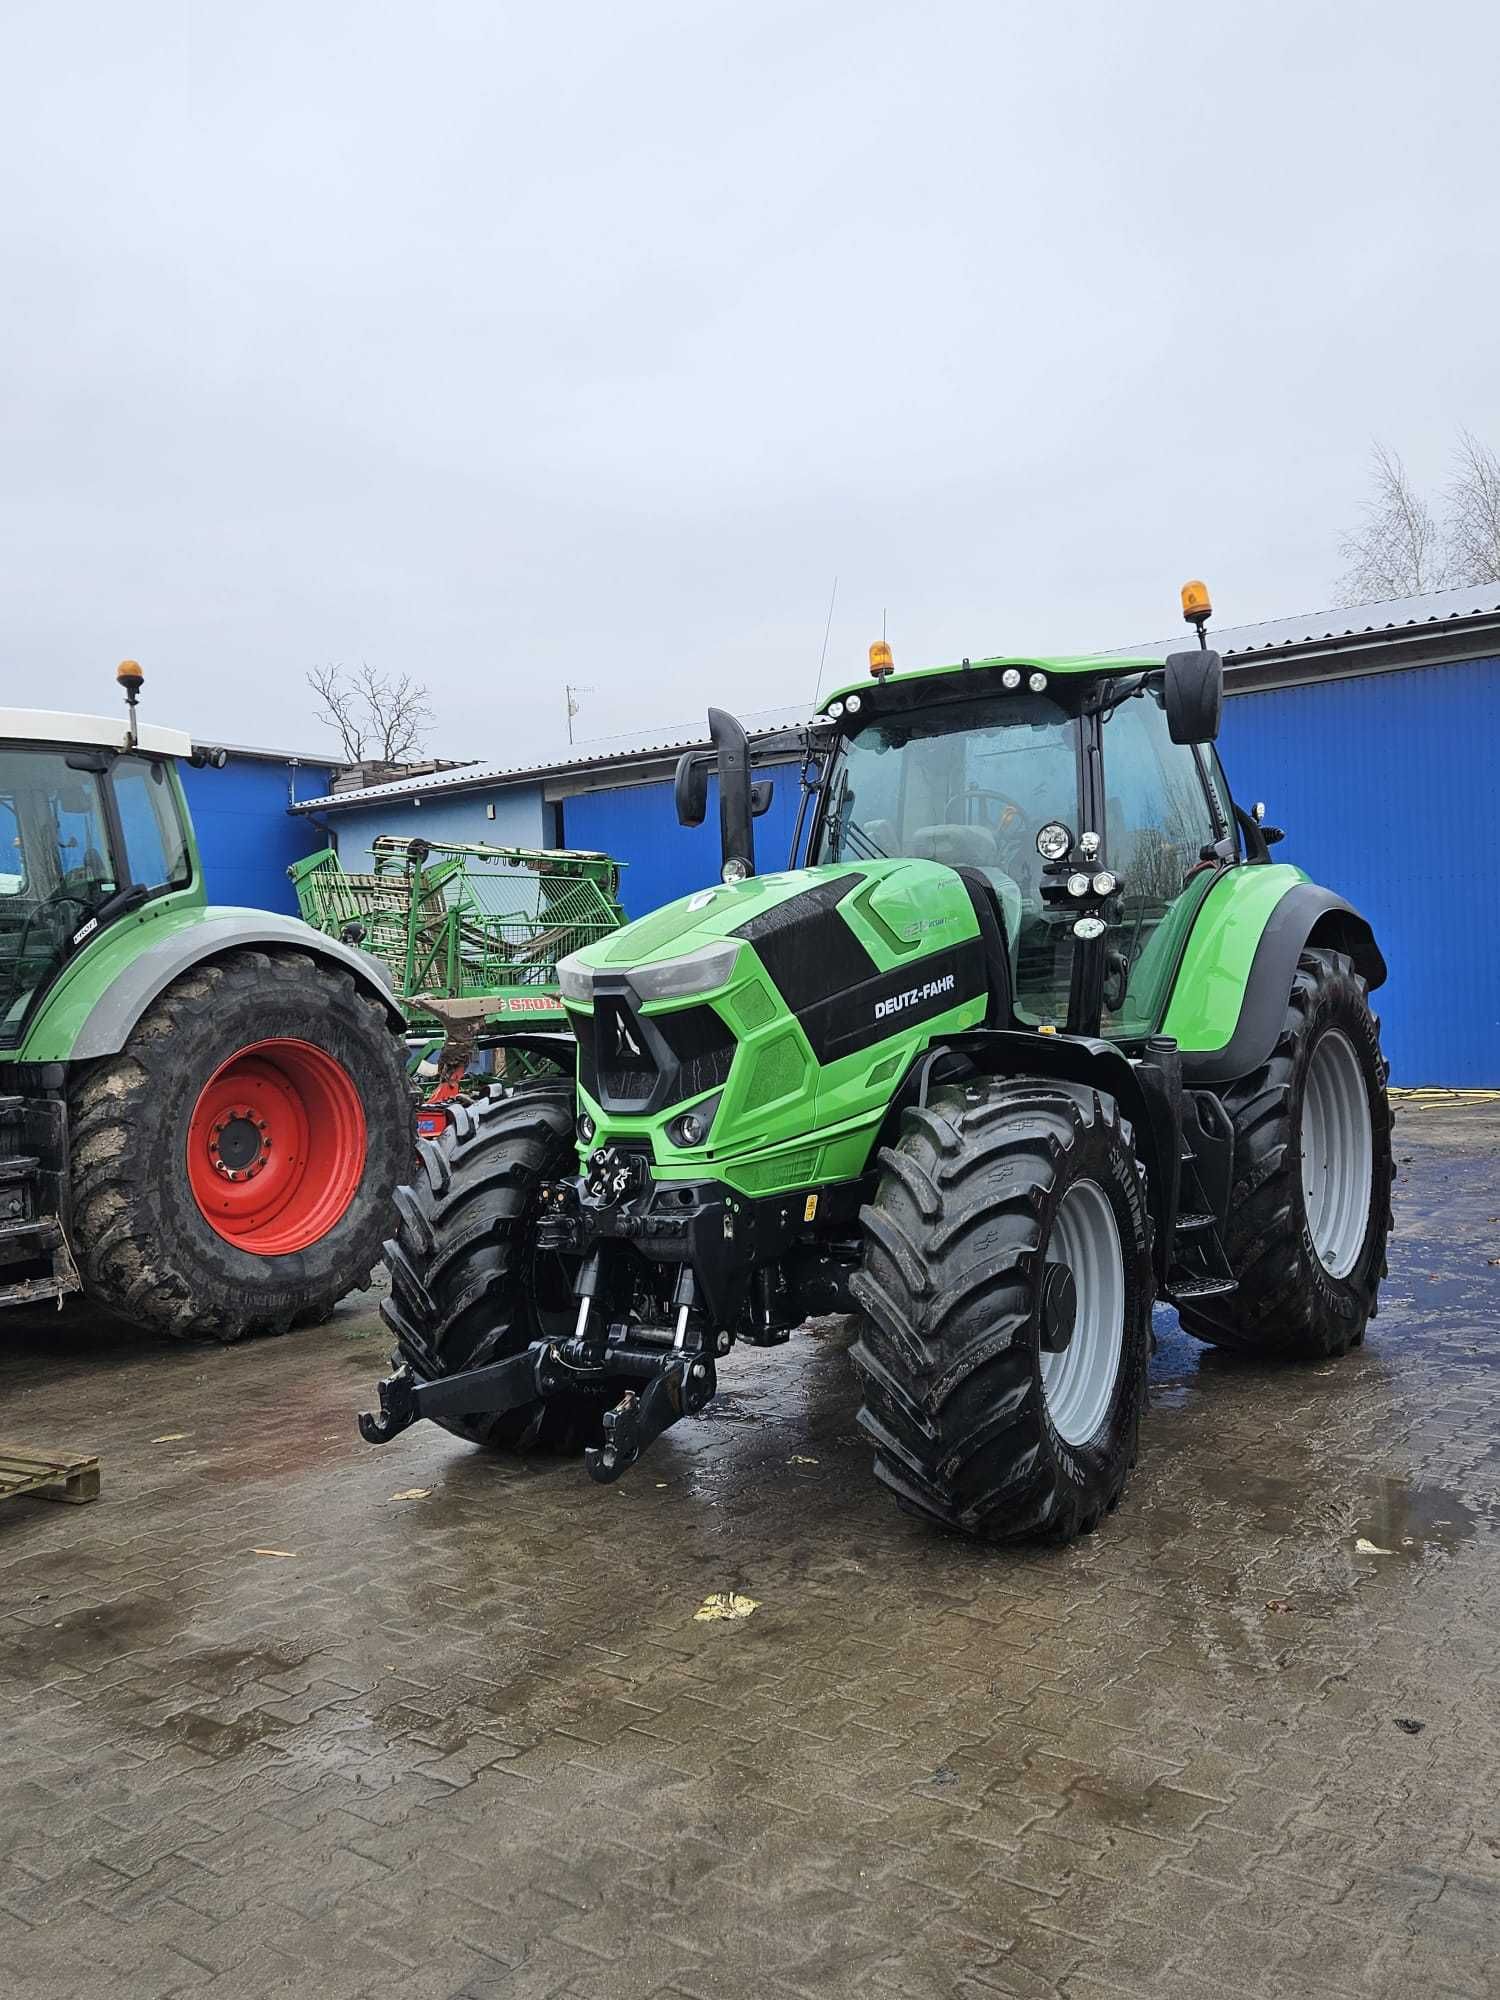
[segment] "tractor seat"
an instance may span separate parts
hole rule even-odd
[[[998,848],[995,836],[988,828],[979,825],[956,823],[943,823],[916,829],[911,838],[910,849],[913,857],[933,861],[952,867],[994,867],[998,860]]]

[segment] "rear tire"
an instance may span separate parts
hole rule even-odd
[[[402,1051],[382,1005],[345,972],[302,953],[242,950],[194,968],[166,990],[140,1018],[121,1053],[80,1070],[70,1090],[71,1247],[90,1300],[125,1319],[175,1337],[208,1336],[228,1343],[250,1333],[276,1333],[326,1317],[344,1294],[368,1284],[388,1223],[392,1189],[411,1164],[412,1128]],[[241,1118],[232,1136],[213,1126],[233,1160],[231,1137],[264,1147],[254,1175],[221,1182],[227,1198],[279,1188],[287,1200],[280,1216],[261,1210],[269,1241],[297,1245],[278,1254],[255,1254],[253,1230],[232,1241],[209,1219],[201,1198],[211,1167],[202,1127],[202,1103],[215,1078],[248,1051],[275,1050],[296,1048],[311,1095],[299,1098],[296,1074],[261,1065],[267,1108],[263,1139]]]
[[[1393,1169],[1386,1065],[1364,982],[1345,954],[1314,948],[1301,954],[1280,1037],[1268,1061],[1221,1094],[1235,1129],[1235,1179],[1224,1245],[1239,1290],[1211,1306],[1178,1308],[1182,1327],[1204,1342],[1266,1358],[1319,1359],[1342,1354],[1363,1340],[1386,1269]]]
[[[875,1445],[875,1472],[905,1507],[981,1540],[1068,1539],[1091,1530],[1118,1503],[1136,1451],[1149,1359],[1152,1280],[1148,1213],[1141,1176],[1112,1099],[1061,1083],[1013,1078],[937,1090],[926,1108],[907,1111],[899,1144],[879,1155],[884,1170],[874,1199],[862,1212],[867,1255],[852,1284],[864,1321],[852,1355],[865,1394],[859,1422]],[[1077,1294],[1073,1339],[1063,1352],[1044,1352],[1049,1272],[1061,1263],[1071,1270]]]
[[[535,1245],[540,1185],[574,1172],[575,1089],[572,1080],[522,1085],[501,1096],[449,1107],[449,1127],[439,1139],[420,1142],[420,1172],[413,1184],[396,1189],[397,1236],[384,1247],[392,1288],[380,1311],[397,1340],[399,1358],[423,1381],[511,1358],[539,1338],[571,1335],[576,1309],[570,1274],[559,1258],[539,1259]],[[505,1413],[438,1420],[442,1428],[475,1444],[520,1451],[536,1445],[562,1453],[575,1453],[597,1439],[606,1397],[581,1391]]]

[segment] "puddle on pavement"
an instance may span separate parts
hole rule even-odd
[[[1359,1509],[1354,1534],[1393,1556],[1417,1561],[1431,1549],[1449,1555],[1474,1534],[1478,1518],[1475,1511],[1453,1493],[1441,1487],[1381,1479],[1369,1503]]]
[[[174,1662],[174,1678],[212,1692],[226,1692],[265,1676],[291,1671],[305,1664],[311,1654],[290,1644],[280,1644],[246,1650],[230,1648],[207,1648],[183,1655]]]
[[[1391,1556],[1419,1559],[1430,1551],[1449,1555],[1476,1532],[1479,1515],[1453,1491],[1436,1485],[1378,1476],[1360,1482],[1365,1491],[1347,1491],[1337,1503],[1337,1533],[1351,1545],[1361,1538]],[[1194,1470],[1202,1493],[1231,1507],[1263,1531],[1306,1539],[1320,1532],[1318,1516],[1326,1511],[1327,1501],[1319,1484],[1247,1471],[1239,1466],[1208,1463]]]
[[[13,1627],[0,1636],[0,1671],[28,1672],[68,1665],[96,1669],[107,1658],[136,1649],[154,1637],[163,1641],[170,1636],[170,1605],[161,1597],[137,1597],[103,1605],[83,1607],[57,1618],[21,1629]]]

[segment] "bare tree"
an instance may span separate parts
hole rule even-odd
[[[433,715],[427,688],[414,682],[409,675],[389,676],[364,663],[355,671],[336,663],[310,670],[305,679],[317,700],[324,721],[338,734],[346,762],[394,765],[412,761],[421,750]]]
[[[1340,586],[1351,602],[1366,602],[1418,594],[1444,587],[1450,579],[1444,543],[1427,502],[1413,487],[1400,456],[1378,440],[1372,447],[1373,492],[1363,509],[1363,526],[1339,545],[1346,567]]]
[[[1461,432],[1455,473],[1447,492],[1448,510],[1446,540],[1451,580],[1457,584],[1500,584],[1500,456],[1466,429]]]

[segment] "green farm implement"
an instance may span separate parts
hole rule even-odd
[[[136,721],[141,669],[127,661],[118,671],[129,709],[122,719],[0,709],[0,1304],[33,1304],[79,1291],[120,1316],[166,1333],[230,1338],[315,1321],[368,1276],[379,1257],[392,1190],[410,1168],[412,1146],[398,1006],[368,958],[294,920],[260,910],[209,906],[178,769],[184,759],[222,765],[224,753],[197,751],[184,733]]]
[[[812,725],[756,752],[802,758],[802,809],[788,869],[757,874],[752,824],[770,798],[735,719],[710,709],[713,758],[689,754],[677,770],[678,818],[704,819],[710,760],[718,773],[721,879],[563,959],[557,971],[576,1050],[576,1076],[521,1084],[461,1110],[399,1199],[387,1315],[399,1353],[363,1435],[382,1443],[422,1416],[492,1448],[581,1450],[595,1480],[616,1479],[663,1430],[705,1406],[736,1343],[775,1345],[820,1311],[858,1315],[853,1358],[877,1474],[909,1510],[988,1541],[1085,1533],[1118,1504],[1137,1450],[1155,1300],[1169,1301],[1193,1335],[1259,1357],[1336,1357],[1363,1338],[1383,1274],[1392,1169],[1386,1069],[1368,996],[1387,971],[1368,923],[1345,901],[1270,854],[1281,834],[1235,798],[1216,752],[1224,674],[1205,638],[1208,593],[1190,584],[1182,600],[1198,644],[1160,661],[1000,657],[896,675],[885,647],[871,648],[871,679],[828,698]]]
[[[436,1101],[453,1098],[476,1048],[498,1041],[502,1076],[527,1075],[559,1053],[571,1068],[571,1042],[559,1049],[556,1038],[568,1028],[556,978],[559,959],[607,938],[626,921],[618,899],[619,865],[604,854],[428,841],[380,835],[370,844],[375,866],[368,872],[348,872],[331,848],[302,860],[289,869],[305,921],[372,954],[386,966],[415,1034],[443,1044]]]

